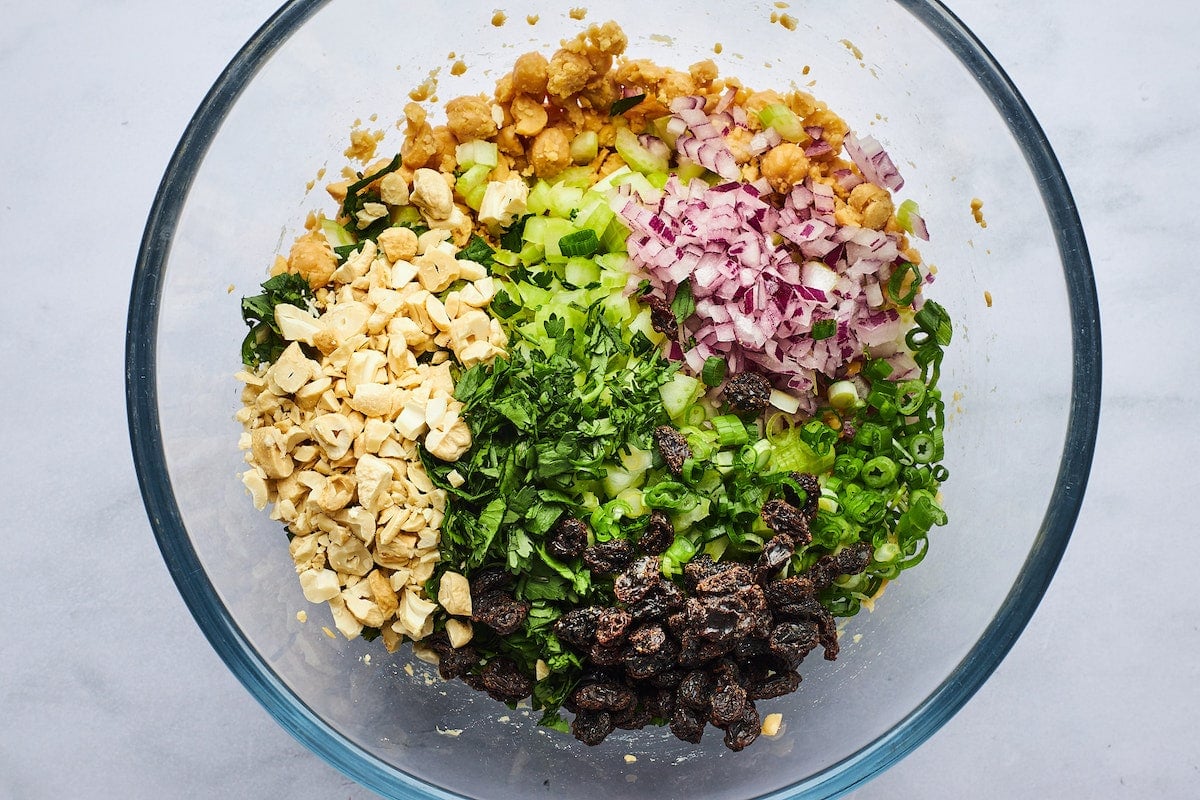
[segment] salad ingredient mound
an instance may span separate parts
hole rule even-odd
[[[923,294],[933,275],[910,240],[929,238],[915,201],[894,199],[904,182],[885,150],[805,92],[754,91],[703,61],[683,71],[624,56],[626,35],[612,22],[591,26],[551,55],[522,54],[489,96],[462,96],[445,104],[446,124],[434,127],[422,105],[409,103],[401,151],[327,187],[339,206],[333,219],[315,215],[256,296],[243,298],[242,445],[249,467],[241,478],[257,505],[285,524],[304,597],[327,606],[344,637],[380,637],[390,652],[406,641],[438,670],[510,705],[528,702],[546,724],[595,745],[614,730],[665,724],[681,740],[699,743],[708,725],[721,729],[726,747],[741,751],[764,731],[758,704],[797,690],[801,660],[818,648],[831,661],[839,652],[837,619],[873,606],[890,580],[923,559],[931,529],[948,521],[941,504],[944,408],[937,380],[953,327],[946,310]]]

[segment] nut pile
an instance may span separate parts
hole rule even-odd
[[[403,226],[385,229],[376,242],[366,240],[340,264],[323,235],[314,231],[297,240],[287,259],[278,259],[273,271],[302,274],[316,291],[312,310],[280,303],[274,316],[284,338],[291,342],[274,364],[257,372],[241,371],[243,408],[236,415],[246,428],[240,442],[250,466],[241,477],[259,509],[273,503],[271,517],[285,523],[292,535],[290,550],[306,599],[329,604],[336,627],[347,639],[377,629],[390,651],[405,639],[419,640],[433,632],[435,604],[423,590],[439,558],[439,525],[445,512],[446,492],[434,487],[419,460],[418,443],[439,459],[453,463],[470,447],[471,437],[454,394],[451,360],[463,366],[490,361],[505,350],[506,336],[486,310],[496,290],[483,265],[459,257],[449,229],[432,225],[422,236]],[[445,222],[450,191],[442,175],[418,169],[411,192],[401,175],[383,178],[384,214],[392,203],[417,205],[427,223]],[[457,643],[470,640],[470,624],[460,620],[453,629]]]

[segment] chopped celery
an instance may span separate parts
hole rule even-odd
[[[809,138],[805,131],[801,120],[790,108],[782,104],[769,104],[759,112],[759,119],[765,125],[775,129],[785,141],[800,143],[807,142]]]
[[[324,235],[332,248],[350,246],[356,244],[356,240],[354,236],[341,225],[335,221],[327,218],[321,218],[321,228]]]
[[[540,215],[546,212],[549,207],[550,184],[543,180],[538,180],[530,190],[527,199],[527,212],[536,215]]]
[[[617,128],[615,140],[615,147],[617,151],[630,167],[640,173],[667,172],[669,165],[666,157],[653,153],[638,141],[638,136],[627,127]]]
[[[691,404],[703,393],[705,388],[702,382],[679,371],[670,380],[659,387],[659,391],[663,402],[664,407],[671,419],[676,420],[680,418],[687,408]]]
[[[455,153],[456,161],[460,167],[467,168],[477,165],[482,165],[492,169],[498,165],[498,147],[495,143],[482,140],[469,140],[458,145]]]
[[[565,282],[580,288],[598,285],[600,276],[600,267],[593,259],[584,257],[570,257],[564,266],[564,278]]]
[[[641,481],[643,474],[635,475],[626,470],[614,465],[608,465],[606,469],[606,474],[603,480],[603,487],[606,494],[614,498]]]
[[[768,464],[771,471],[787,471],[808,472],[816,474],[824,473],[832,469],[835,457],[834,447],[825,456],[819,456],[804,442],[797,436],[784,436],[775,444],[770,453]]]
[[[570,146],[570,154],[573,162],[577,164],[587,164],[596,158],[598,153],[598,135],[593,131],[584,131],[576,135]]]
[[[621,219],[614,216],[609,222],[601,238],[601,249],[609,253],[627,253],[626,241],[630,232]]]
[[[692,179],[703,178],[707,172],[706,168],[698,164],[685,160],[680,160],[676,169],[676,173],[681,183],[685,184],[689,183]]]
[[[460,197],[468,199],[476,189],[486,190],[487,178],[492,169],[479,163],[467,169],[456,181],[455,190]],[[479,194],[479,199],[482,200],[482,190]],[[472,207],[478,210],[478,205]]]
[[[638,475],[642,475],[653,466],[654,456],[652,451],[631,447],[629,452],[621,456],[622,466],[627,470]]]
[[[566,169],[561,172],[552,179],[552,185],[558,185],[560,184],[583,190],[589,189],[592,185],[594,178],[594,172],[590,167],[584,166],[573,166]]]
[[[548,198],[548,210],[552,216],[565,219],[570,219],[572,213],[579,205],[583,197],[583,189],[563,183],[557,183],[550,187]]]
[[[628,515],[634,517],[639,517],[649,513],[649,508],[645,505],[642,490],[631,486],[619,493],[615,499],[624,503],[629,508]]]

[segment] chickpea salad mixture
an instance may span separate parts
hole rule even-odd
[[[407,641],[447,679],[456,678],[510,706],[528,702],[545,724],[596,745],[614,730],[660,725],[696,744],[711,723],[733,751],[778,728],[778,715],[761,716],[758,704],[797,690],[800,662],[817,647],[831,661],[839,651],[837,620],[872,606],[890,580],[922,560],[931,529],[948,521],[942,506],[944,405],[937,383],[951,318],[923,289],[934,277],[912,242],[929,237],[914,201],[894,198],[904,181],[886,152],[805,91],[752,90],[705,60],[682,71],[625,56],[626,34],[610,22],[591,26],[551,55],[524,53],[488,96],[464,96],[445,103],[445,125],[434,125],[423,106],[409,102],[400,153],[361,167],[326,187],[338,206],[330,218],[316,213],[256,296],[243,297],[242,444],[249,467],[241,477],[256,505],[284,524],[304,597],[327,606],[341,635],[381,640],[389,652]]]

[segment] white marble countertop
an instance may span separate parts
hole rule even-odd
[[[374,798],[300,746],[253,701],[213,653],[179,597],[156,548],[139,496],[126,434],[122,378],[125,308],[142,226],[167,159],[202,96],[235,51],[274,9],[274,0],[60,2],[4,5],[0,36],[0,238],[9,248],[2,268],[11,285],[0,297],[5,331],[0,349],[11,378],[0,396],[5,444],[3,493],[4,603],[0,608],[0,798]],[[957,0],[951,5],[1005,66],[1045,128],[1074,191],[1089,240],[1103,309],[1105,387],[1101,434],[1083,513],[1058,575],[1028,628],[994,676],[955,718],[915,753],[856,793],[855,798],[1195,797],[1200,768],[1194,721],[1200,714],[1200,637],[1192,606],[1195,532],[1182,509],[1200,494],[1194,450],[1200,440],[1195,345],[1200,328],[1190,287],[1197,268],[1189,241],[1200,145],[1200,10],[1179,1],[1022,3]]]

